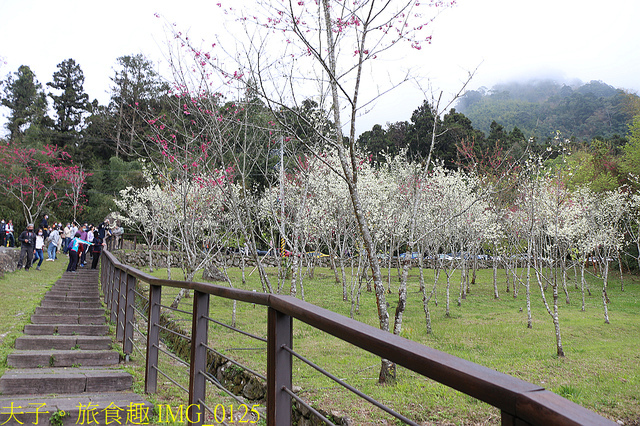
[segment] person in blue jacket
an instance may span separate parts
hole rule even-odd
[[[83,244],[89,246],[93,244],[80,238],[80,232],[76,232],[74,237],[69,244],[69,263],[67,268],[67,272],[75,272],[78,264],[78,253],[80,244]]]

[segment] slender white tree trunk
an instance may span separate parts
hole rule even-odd
[[[610,323],[608,311],[608,301],[609,303],[607,292],[607,286],[609,266],[609,262],[605,255],[603,259],[604,264],[603,279],[602,302],[603,300],[604,313],[605,323],[608,324]]]
[[[585,262],[581,262],[581,290],[582,302],[581,311],[585,312],[585,270],[586,262],[587,260],[585,258]]]
[[[497,280],[497,264],[497,260],[495,255],[493,258],[493,279],[494,295],[494,299],[499,299],[499,294]]]

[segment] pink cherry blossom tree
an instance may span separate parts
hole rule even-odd
[[[13,198],[21,205],[25,219],[28,223],[32,223],[51,206],[69,202],[72,206],[75,215],[81,209],[83,197],[82,191],[88,175],[79,166],[73,165],[70,155],[54,146],[46,146],[40,149],[23,147],[11,144],[7,145],[2,144],[0,148],[0,186],[5,194]]]

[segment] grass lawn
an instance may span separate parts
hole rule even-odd
[[[466,300],[458,307],[456,302],[460,279],[458,274],[453,277],[451,317],[444,316],[444,273],[440,278],[437,295],[438,306],[430,302],[433,334],[426,334],[425,319],[418,284],[418,269],[413,269],[410,278],[408,301],[401,332],[404,337],[544,387],[609,418],[631,424],[640,423],[640,278],[625,275],[625,291],[621,293],[619,277],[612,276],[608,287],[610,324],[605,324],[602,303],[602,283],[594,277],[588,277],[592,295],[587,297],[585,313],[581,311],[581,295],[571,280],[569,284],[570,304],[565,304],[561,294],[560,321],[565,358],[557,358],[553,324],[543,305],[538,287],[532,287],[533,328],[528,330],[524,288],[520,286],[518,297],[505,292],[504,273],[499,276],[500,300],[493,299],[492,270],[481,270]],[[399,367],[397,384],[386,386],[377,385],[380,362],[378,358],[300,322],[294,320],[294,349],[340,378],[418,422],[438,424],[500,423],[500,414],[495,408]],[[301,387],[300,395],[315,406],[348,415],[358,424],[383,424],[391,420],[388,415],[365,403],[301,362],[294,359],[294,385]],[[209,344],[226,355],[264,374],[266,370],[266,345],[213,323],[210,327]],[[333,271],[317,267],[313,279],[306,278],[304,282],[305,300],[349,317],[351,303],[342,301],[342,286],[334,283]],[[266,338],[266,307],[237,303],[237,327]],[[378,322],[374,294],[363,289],[360,301],[360,310],[355,319],[376,326]],[[231,318],[232,301],[212,297],[210,317],[229,323]],[[392,293],[388,295],[389,311],[392,321],[397,301],[397,279],[393,270]],[[229,403],[220,392],[210,391],[207,402],[211,406]],[[247,280],[246,289],[262,291],[259,280],[256,272]],[[178,381],[185,380],[184,369],[168,361],[166,368],[175,369]],[[229,270],[235,287],[242,288],[240,270]],[[163,292],[163,303],[168,305],[177,291],[166,287]],[[192,299],[183,299],[179,309],[190,310]],[[277,286],[277,270],[269,269],[272,285]],[[157,270],[154,275],[165,278],[167,270]],[[173,278],[180,279],[180,271],[172,270]],[[288,280],[282,293],[288,293]],[[190,329],[190,323],[185,321],[185,329]],[[433,271],[427,270],[430,281]]]
[[[6,273],[0,281],[0,376],[7,367],[6,361],[7,355],[13,350],[15,339],[23,334],[24,325],[30,322],[31,316],[39,305],[44,295],[61,276],[66,269],[68,260],[67,256],[62,256],[55,262],[43,261],[40,271],[36,271],[35,267],[27,271],[23,269],[12,273]]]
[[[625,275],[625,292],[620,291],[620,277],[612,277],[608,288],[610,324],[604,323],[600,280],[588,277],[593,296],[587,296],[586,312],[580,312],[581,293],[570,284],[570,304],[560,304],[560,319],[565,358],[556,357],[553,325],[541,301],[539,288],[532,288],[533,329],[527,329],[524,289],[520,287],[518,298],[505,292],[504,275],[500,275],[500,300],[492,299],[491,270],[479,270],[477,283],[461,306],[456,305],[459,276],[453,278],[451,318],[444,317],[444,280],[442,276],[438,290],[438,306],[431,302],[433,333],[427,335],[417,280],[417,270],[413,270],[410,280],[408,303],[404,319],[402,335],[410,339],[542,386],[614,420],[622,420],[626,425],[640,423],[640,278]],[[398,383],[390,386],[376,385],[380,359],[295,320],[294,325],[294,349],[344,380],[416,421],[428,424],[476,424],[499,423],[499,413],[494,408],[402,368],[398,368]],[[43,262],[42,271],[33,270],[6,274],[0,281],[0,374],[6,367],[6,356],[45,293],[61,275],[66,266],[66,257],[54,262]],[[350,416],[356,424],[385,424],[391,417],[358,399],[301,362],[294,360],[294,384],[302,389],[300,395],[317,407]],[[210,328],[209,344],[225,354],[264,374],[266,369],[265,345],[213,323]],[[333,274],[329,269],[317,268],[313,279],[306,278],[304,282],[305,300],[348,316],[352,305],[342,301],[342,287],[334,283]],[[237,308],[237,327],[266,338],[266,307],[238,303]],[[155,404],[169,404],[174,407],[186,402],[186,393],[161,376],[159,393],[150,397]],[[363,289],[357,320],[377,326],[375,295]],[[187,384],[186,367],[162,354],[159,367],[178,382]],[[231,319],[232,301],[213,297],[210,316],[228,323]],[[128,369],[137,376],[135,391],[142,392],[144,357],[136,353]],[[212,387],[208,392],[208,406],[235,403]],[[394,269],[389,311],[392,316],[397,302],[397,283]],[[261,286],[255,273],[247,280],[246,289],[261,291]],[[241,287],[240,270],[229,270],[235,286]],[[169,304],[177,291],[167,288],[163,294],[164,303]],[[190,310],[192,298],[183,300],[180,309]],[[272,285],[277,286],[276,269],[269,269]],[[153,274],[165,278],[166,271],[158,270]],[[180,271],[173,270],[173,278],[180,279]]]

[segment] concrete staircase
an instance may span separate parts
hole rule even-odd
[[[16,340],[14,352],[8,355],[6,364],[10,367],[0,379],[0,424],[9,425],[33,424],[48,425],[103,424],[141,424],[152,420],[152,406],[140,396],[130,391],[133,376],[119,368],[120,354],[111,348],[112,338],[106,335],[109,329],[105,319],[105,312],[100,301],[98,272],[94,270],[80,270],[74,273],[65,273],[46,294],[41,304],[31,318],[32,322],[25,327],[25,334]],[[143,417],[148,407],[148,419]]]

